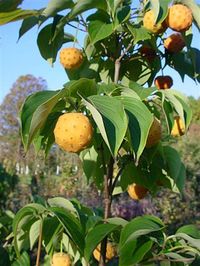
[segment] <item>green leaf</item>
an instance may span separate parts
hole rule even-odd
[[[64,37],[64,30],[60,30],[58,34],[57,34],[55,38],[53,38],[53,24],[48,24],[50,25],[47,25],[39,32],[37,40],[37,44],[40,51],[41,56],[51,64],[53,64],[53,62],[55,62],[58,50],[60,49],[63,43]]]
[[[72,202],[64,198],[60,197],[55,197],[53,198],[47,200],[49,201],[47,201],[50,206],[53,207],[58,207],[63,208],[68,211],[72,212],[76,214],[78,214],[77,210],[76,209],[72,203],[70,203]]]
[[[17,254],[18,257],[20,255],[19,251],[18,242],[18,231],[19,227],[26,226],[32,219],[38,215],[38,213],[42,213],[46,211],[46,208],[41,205],[37,204],[28,204],[17,212],[13,221],[13,225],[14,243],[15,250]],[[27,218],[29,219],[24,219]]]
[[[187,129],[188,127],[189,126],[192,119],[192,109],[190,108],[188,98],[184,95],[178,91],[177,91],[173,89],[173,91],[171,88],[171,92],[177,99],[181,104],[184,112],[184,119],[186,127]]]
[[[185,225],[179,228],[176,233],[184,233],[194,238],[196,238],[200,239],[200,232],[196,225],[191,224],[189,225]]]
[[[181,161],[180,157],[177,151],[171,147],[169,146],[165,146],[164,145],[163,150],[166,166],[166,170],[169,177],[173,180],[172,185],[172,190],[175,192],[182,192],[184,187],[185,177],[186,179],[186,173],[184,165]]]
[[[180,233],[176,233],[175,236],[178,237],[179,237],[185,240],[192,246],[198,249],[199,251],[200,249],[200,239],[193,238],[190,236],[184,233],[178,232]],[[200,256],[200,251],[199,254]]]
[[[49,1],[47,6],[42,13],[42,15],[48,17],[53,16],[58,12],[64,9],[66,9],[73,8],[74,4],[72,0],[52,0],[50,1]]]
[[[35,223],[34,222],[30,228],[29,233],[30,249],[34,249],[33,248],[36,242],[39,237],[41,224],[41,220],[37,220]]]
[[[168,100],[182,120],[183,121],[185,121],[184,114],[183,106],[182,105],[178,98],[174,96],[173,91],[169,90],[161,90],[163,91],[159,91],[155,94],[160,95],[161,93],[164,97],[165,98]],[[162,99],[162,96],[161,97]]]
[[[100,81],[98,70],[99,70],[99,64],[96,60],[92,60],[88,61],[89,60],[85,59],[84,60],[80,67],[76,69],[72,70],[65,70],[68,76],[69,80],[77,80],[81,78],[96,79],[94,80]]]
[[[87,149],[81,152],[80,159],[81,157],[83,169],[88,181],[92,179],[96,182],[95,183],[99,189],[101,189],[103,184],[103,180],[104,172],[102,161],[99,153],[98,154],[96,150],[93,145],[90,149]]]
[[[8,23],[14,21],[25,19],[25,18],[39,15],[38,11],[34,10],[26,10],[18,9],[13,11],[7,12],[0,12],[0,25],[3,25]]]
[[[141,25],[133,24],[135,25],[129,24],[127,24],[128,29],[132,35],[134,39],[134,42],[135,44],[141,41],[143,41],[151,39],[151,35],[149,31],[142,26]]]
[[[57,94],[58,96],[59,92],[56,91],[42,91],[31,95],[27,98],[21,110],[21,128],[22,140],[24,145],[27,150],[29,146],[37,132],[40,126],[41,122],[42,121],[36,121],[36,125],[34,126],[32,122],[33,118],[34,115],[37,110],[37,109],[41,109],[41,105],[45,104],[49,100],[55,99],[56,96],[56,99],[54,103],[55,105],[58,98]],[[47,113],[44,120],[47,118],[48,114]],[[43,120],[43,114],[40,119]]]
[[[128,221],[120,217],[111,217],[113,218],[109,218],[108,217],[107,222],[111,224],[115,224],[123,227],[128,224]]]
[[[110,36],[113,32],[113,24],[110,23],[108,24],[104,22],[96,20],[97,21],[91,21],[88,26],[88,31],[91,42],[91,44],[94,44],[99,41],[106,38],[106,37]]]
[[[90,96],[94,94],[96,94],[97,91],[96,84],[95,80],[93,80],[85,78],[82,78],[76,81],[72,81],[71,83],[66,83],[68,84],[64,85],[66,93],[68,96],[72,97],[81,98],[81,96],[86,97]]]
[[[105,11],[107,8],[107,4],[105,0],[100,0],[102,1],[96,0],[79,0],[75,3],[77,4],[72,9],[70,16],[73,17],[90,9],[96,8],[97,9],[101,9]]]
[[[60,222],[64,228],[67,234],[75,245],[76,245],[80,252],[83,253],[85,243],[84,242],[85,237],[83,231],[80,221],[77,219],[75,215],[64,209],[59,207],[50,207],[49,209],[57,218]]]
[[[138,160],[143,151],[145,147],[148,135],[149,130],[153,121],[153,117],[151,113],[142,101],[139,100],[131,97],[126,97],[124,96],[120,98],[123,104],[128,117],[128,126],[131,140],[130,141],[132,146],[135,153],[136,159]]]
[[[7,12],[15,10],[22,2],[24,0],[1,0],[0,3],[0,12]]]
[[[88,260],[88,262],[93,251],[102,240],[108,235],[115,230],[119,228],[119,225],[113,224],[102,224],[96,226],[92,229],[89,232],[86,237],[85,252],[84,252],[86,260]]]
[[[48,254],[52,253],[54,246],[57,240],[58,234],[61,228],[61,224],[60,223],[56,217],[46,217],[43,222],[43,228],[42,233],[43,231],[43,241],[45,249],[47,253]]]
[[[126,245],[120,253],[119,260],[119,266],[125,266],[123,265],[130,266],[135,265],[140,262],[141,262],[144,257],[149,251],[152,247],[153,243],[153,241],[144,239],[138,239],[136,243],[135,248],[132,247],[134,247],[132,244]]]
[[[0,256],[2,264],[2,266],[4,265],[9,266],[11,266],[11,263],[9,258],[9,254],[7,250],[5,250],[7,249],[0,246]],[[1,266],[1,262],[0,264]]]
[[[22,23],[19,31],[19,35],[18,40],[28,31],[32,28],[39,23],[39,16],[30,16],[32,17],[25,18]]]
[[[162,230],[164,226],[164,225],[160,219],[154,216],[145,215],[145,216],[135,218],[126,225],[122,230],[120,239],[119,248],[121,250],[124,248],[127,243],[131,242],[141,236],[147,235],[150,233]]]
[[[152,95],[152,93],[157,89],[153,88],[144,88],[144,87],[140,85],[135,82],[131,81],[129,84],[129,88],[136,92],[140,98],[142,100],[144,100],[148,97]]]
[[[22,252],[24,253],[15,261],[14,262],[12,265],[13,266],[30,266],[30,260],[29,256],[26,252]]]
[[[87,105],[90,110],[103,138],[107,145],[113,155],[116,155],[124,138],[127,128],[127,118],[125,113],[123,107],[122,103],[117,99],[112,97],[106,96],[91,96],[87,99],[89,99],[95,109],[92,110],[91,106]]]
[[[153,10],[154,16],[154,20],[155,24],[156,24],[158,17],[160,9],[160,1],[158,0],[150,0],[151,6],[151,10]]]
[[[121,25],[121,24],[128,20],[130,16],[130,7],[128,6],[122,6],[118,8],[116,14],[114,22],[115,26],[114,28],[117,29],[119,25],[120,27]]]

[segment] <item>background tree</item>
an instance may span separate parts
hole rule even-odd
[[[24,154],[21,142],[20,135],[20,126],[19,115],[20,109],[22,105],[25,100],[30,94],[38,91],[42,91],[47,89],[47,84],[45,80],[41,78],[37,78],[31,75],[26,75],[18,78],[12,87],[9,94],[8,93],[0,106],[0,160],[9,171],[15,171],[17,162],[19,168],[23,167],[25,171],[25,167],[26,163],[22,165],[21,155]],[[32,157],[30,159],[29,163],[34,161]]]

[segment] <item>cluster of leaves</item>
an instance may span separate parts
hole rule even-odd
[[[80,0],[75,3],[71,0],[62,1],[58,0],[51,0],[45,9],[37,10],[25,10],[19,9],[8,12],[0,13],[0,25],[20,19],[24,19],[19,33],[19,38],[35,25],[42,26],[49,18],[53,18],[53,22],[45,25],[39,32],[37,41],[40,52],[43,58],[51,63],[55,61],[57,53],[63,44],[70,41],[76,41],[76,37],[64,32],[69,26],[76,27],[81,31],[85,32],[85,40],[83,50],[85,57],[83,64],[77,70],[65,70],[70,80],[60,91],[43,91],[32,94],[27,98],[21,110],[21,125],[22,141],[27,151],[33,142],[36,151],[43,149],[47,155],[54,142],[53,130],[59,116],[65,112],[82,112],[89,117],[94,129],[94,136],[90,146],[79,154],[83,162],[83,168],[88,179],[94,180],[100,189],[104,188],[109,194],[107,200],[112,199],[112,195],[124,191],[130,183],[140,184],[147,188],[152,194],[156,192],[160,183],[176,192],[182,192],[185,176],[185,168],[176,150],[166,144],[174,123],[174,116],[179,116],[187,129],[191,120],[191,111],[186,98],[174,89],[158,91],[155,87],[145,88],[145,84],[151,85],[157,73],[168,65],[177,71],[183,79],[186,75],[199,82],[199,50],[190,46],[192,34],[188,32],[183,34],[188,48],[174,56],[163,50],[163,36],[153,34],[143,27],[141,18],[150,6],[155,14],[155,22],[163,22],[168,13],[168,5],[178,1],[156,1],[150,0],[136,8],[132,6],[132,1],[125,1],[104,0],[100,1],[88,0]],[[172,236],[166,237],[165,232],[165,226],[158,218],[151,216],[138,217],[128,222],[120,218],[108,218],[109,214],[105,214],[106,221],[96,215],[90,210],[76,201],[71,202],[64,199],[54,198],[43,204],[35,204],[27,205],[18,212],[13,223],[15,249],[21,266],[24,261],[28,265],[26,253],[20,257],[21,251],[33,248],[37,241],[39,254],[43,242],[46,254],[52,254],[54,250],[60,250],[60,244],[73,257],[74,263],[85,265],[90,262],[92,253],[98,243],[109,237],[118,244],[119,260],[118,265],[128,266],[140,263],[143,265],[160,261],[167,261],[168,265],[190,265],[199,255],[199,232],[192,225],[181,228]],[[149,149],[146,148],[147,139],[154,117],[159,118],[164,115],[167,128],[167,134],[163,136],[162,142]],[[140,53],[139,48],[146,43],[156,51],[156,59],[150,62]],[[179,1],[191,8],[196,25],[200,28],[199,13],[199,6],[192,0],[186,1]]]
[[[178,229],[174,235],[167,236],[165,226],[160,219],[153,216],[140,216],[133,219],[129,222],[121,218],[109,218],[106,223],[101,217],[96,215],[89,209],[85,206],[81,205],[78,201],[69,201],[63,198],[53,198],[48,200],[44,205],[35,203],[27,205],[18,212],[13,221],[14,238],[13,240],[18,259],[15,264],[18,265],[29,265],[29,260],[25,252],[29,249],[33,249],[38,242],[42,243],[45,252],[51,256],[54,251],[59,251],[61,242],[63,252],[66,251],[73,257],[74,265],[85,265],[89,262],[95,263],[92,255],[93,251],[102,240],[106,236],[117,245],[117,258],[119,265],[154,265],[158,261],[170,261],[173,263],[167,265],[174,265],[173,262],[179,262],[179,265],[189,265],[199,255],[200,239],[199,231],[193,225],[184,226]],[[130,246],[132,251],[130,254]]]
[[[95,136],[90,148],[83,151],[80,155],[83,161],[83,166],[86,176],[89,178],[95,177],[97,180],[97,185],[101,187],[103,180],[103,162],[100,154],[98,151],[102,149],[108,165],[109,156],[110,152],[113,156],[119,156],[119,163],[124,164],[123,168],[124,172],[121,179],[121,185],[125,190],[129,182],[133,182],[135,178],[153,192],[157,179],[166,179],[166,186],[170,187],[177,192],[182,190],[184,181],[184,167],[176,151],[172,147],[160,145],[155,148],[149,149],[145,149],[147,137],[153,118],[151,111],[156,112],[156,108],[154,102],[163,104],[163,109],[170,133],[173,123],[173,117],[176,112],[189,126],[191,118],[191,112],[188,106],[187,102],[181,94],[174,90],[166,91],[158,91],[154,88],[146,89],[133,82],[129,88],[125,86],[112,83],[108,85],[104,84],[97,84],[92,80],[83,78],[76,81],[72,81],[66,84],[62,90],[54,92],[50,91],[39,92],[28,97],[23,106],[21,114],[23,143],[27,149],[31,142],[34,142],[36,149],[44,148],[47,153],[54,141],[53,129],[58,118],[62,113],[64,108],[68,113],[76,105],[77,109],[88,113],[89,110],[94,122]],[[120,156],[119,150],[123,148],[126,152],[125,156]],[[76,95],[83,99],[77,102]],[[159,160],[160,169],[155,168]],[[137,167],[133,162],[138,162]],[[150,97],[149,101],[145,100]]]

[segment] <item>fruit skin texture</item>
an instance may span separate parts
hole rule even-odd
[[[181,4],[174,4],[176,5],[172,5],[169,9],[168,15],[166,19],[167,26],[174,30],[179,32],[183,32],[189,29],[192,24],[193,19],[192,12],[189,8]]]
[[[110,260],[115,257],[117,253],[116,250],[115,246],[112,246],[114,245],[110,242],[107,242],[106,253],[106,262]],[[100,255],[101,245],[100,243],[94,251],[93,250],[93,255],[96,260],[99,261],[100,261]]]
[[[81,113],[68,113],[61,115],[58,120],[54,129],[55,142],[64,150],[70,152],[78,152],[82,150],[87,147],[90,142],[92,138],[93,133],[93,129],[91,124],[89,120],[86,116]]]
[[[171,77],[169,76],[157,76],[154,81],[155,86],[159,89],[163,90],[164,89],[168,89],[172,87],[173,83],[173,81]]]
[[[130,185],[129,184],[127,191],[129,195],[132,199],[137,200],[143,199],[146,195],[148,191],[145,187],[142,186],[135,183],[134,183]]]
[[[71,260],[69,255],[64,253],[55,253],[52,258],[51,265],[52,266],[71,266],[72,264],[71,265]]]
[[[165,39],[164,44],[164,46],[169,52],[176,53],[180,52],[185,46],[185,42],[184,39],[181,34],[177,33],[175,33],[169,36],[169,37]]]
[[[176,137],[181,136],[185,134],[185,125],[181,118],[178,116],[175,117],[175,118],[173,127],[171,131],[171,135],[174,137]]]
[[[149,148],[155,145],[160,141],[161,137],[161,125],[160,121],[156,118],[154,118],[154,120],[149,131],[149,133],[146,144],[146,148]]]
[[[154,18],[155,16],[153,10],[150,10],[146,12],[143,19],[143,26],[150,31],[155,34],[158,34],[164,32],[166,29],[167,28],[165,22],[160,23],[156,24],[154,24],[155,19]]]
[[[139,50],[140,54],[145,58],[147,59],[147,61],[151,62],[155,59],[157,55],[155,50],[150,47],[143,45],[145,46],[142,46]]]
[[[75,48],[71,47],[73,48],[63,48],[60,52],[60,62],[63,66],[65,69],[72,70],[78,68],[82,64],[83,60],[83,55],[81,51],[79,49]]]

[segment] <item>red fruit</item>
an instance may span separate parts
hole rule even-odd
[[[175,53],[179,52],[185,47],[185,43],[184,39],[181,34],[177,33],[175,33],[169,36],[169,37],[165,39],[164,43],[164,47],[170,52]]]
[[[173,81],[171,77],[169,76],[157,76],[154,81],[154,83],[157,88],[162,90],[163,89],[168,89],[172,87],[173,83]]]

